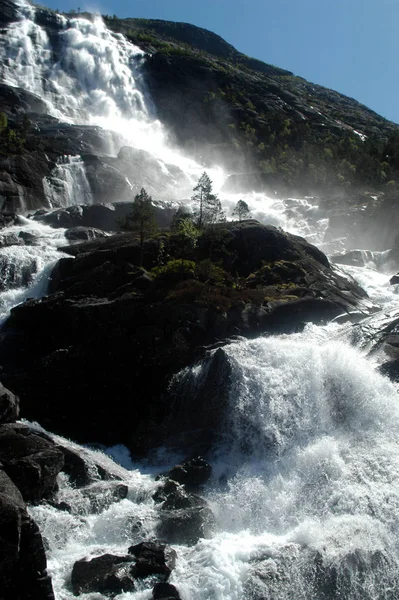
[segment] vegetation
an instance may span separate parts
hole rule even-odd
[[[144,242],[149,238],[156,233],[157,229],[155,218],[155,213],[151,196],[149,196],[143,187],[138,195],[135,196],[133,203],[132,211],[127,215],[123,222],[120,223],[121,229],[128,231],[134,231],[139,234],[140,246],[140,267],[143,263]]]
[[[27,115],[24,115],[22,122],[18,125],[14,124],[10,124],[5,112],[0,112],[0,151],[1,155],[19,154],[23,152],[27,143],[27,137],[31,127],[31,123]]]
[[[291,73],[244,55],[213,33],[187,24],[145,19],[119,19],[109,17],[106,22],[112,29],[125,33],[134,42],[150,53],[158,56],[157,60],[146,63],[145,67],[154,78],[161,81],[155,100],[162,120],[173,130],[181,145],[191,151],[201,153],[203,146],[221,148],[222,159],[229,165],[240,165],[240,170],[256,171],[259,182],[274,189],[285,188],[302,193],[313,193],[330,189],[347,191],[356,189],[385,191],[385,187],[390,181],[390,197],[396,199],[399,179],[399,128],[354,100],[295,76]],[[163,74],[166,68],[173,78],[174,102],[168,102],[168,83]],[[186,125],[182,124],[181,115],[184,111]],[[194,80],[198,83],[194,87],[186,84]]]
[[[233,211],[233,217],[237,217],[238,221],[240,222],[246,219],[250,218],[251,212],[246,202],[242,200],[239,200],[236,206]]]
[[[212,182],[206,172],[203,172],[196,185],[193,189],[194,193],[191,199],[196,206],[196,210],[194,214],[196,225],[200,230],[209,225],[225,220],[225,216],[221,206],[221,203],[216,194],[212,193]]]

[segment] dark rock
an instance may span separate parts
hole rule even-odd
[[[0,459],[5,471],[18,487],[25,501],[35,503],[39,503],[42,499],[50,496],[57,488],[56,478],[63,466],[64,460],[63,454],[48,437],[22,424],[5,424],[0,427]]]
[[[170,510],[190,508],[197,506],[206,506],[206,501],[197,495],[187,492],[181,485],[170,479],[167,479],[157,490],[152,497],[156,503],[162,503],[162,510]]]
[[[101,230],[91,227],[77,226],[66,230],[65,235],[66,239],[72,242],[89,241],[93,239],[106,237],[108,235]]]
[[[365,250],[352,250],[341,254],[332,256],[330,259],[333,263],[348,265],[359,266],[365,266],[367,263],[375,261],[375,257],[373,252]]]
[[[226,412],[228,405],[231,381],[231,367],[230,360],[221,347],[203,361],[204,377],[199,381],[193,373],[189,371],[172,381],[171,392],[174,398],[174,403],[166,427],[169,435],[165,443],[169,446],[179,448],[190,448],[192,452],[198,451],[207,452],[211,446],[220,434],[220,426]],[[207,473],[206,468],[203,473]],[[177,473],[181,472],[178,468]]]
[[[158,264],[168,238],[159,237],[145,243],[144,268],[139,267],[140,247],[134,234],[124,233],[63,248],[75,259],[63,258],[53,271],[49,295],[39,300],[31,300],[15,307],[1,333],[0,356],[3,383],[20,396],[26,418],[39,421],[44,427],[82,442],[125,443],[134,453],[141,454],[163,444],[177,448],[188,456],[204,455],[220,437],[228,405],[230,378],[230,360],[221,349],[209,355],[203,367],[204,376],[201,380],[189,374],[173,376],[195,360],[206,356],[205,346],[224,341],[233,335],[254,335],[297,331],[306,322],[323,323],[345,313],[369,311],[371,306],[360,287],[329,265],[326,257],[306,241],[273,228],[250,221],[243,224],[225,224],[227,253],[214,251],[214,260],[221,260],[227,271],[248,274],[243,292],[245,300],[235,301],[234,290],[225,310],[216,303],[199,300],[196,292],[186,299],[175,299],[146,270]],[[115,400],[113,425],[110,424],[106,398]],[[197,259],[209,256],[209,245],[205,241],[199,249]],[[250,287],[255,280],[260,282],[261,292]],[[91,424],[89,433],[85,424],[89,419]],[[134,402],[126,403],[125,398],[134,398]]]
[[[37,524],[29,517],[23,521],[21,532],[20,561],[20,576],[24,584],[22,584],[26,591],[22,598],[29,600],[53,600],[54,598],[51,580],[47,573],[47,562],[43,540]]]
[[[164,544],[157,542],[148,541],[129,547],[128,553],[136,557],[136,562],[134,570],[136,577],[146,577],[150,575],[160,575],[167,579],[172,571],[175,567],[175,563],[177,556],[176,551]]]
[[[392,276],[389,282],[391,285],[395,285],[399,283],[399,274],[394,274],[396,275]]]
[[[2,248],[14,245],[24,245],[24,241],[16,232],[8,234],[3,234],[0,238],[0,248]]]
[[[19,398],[13,394],[8,390],[0,383],[0,424],[9,423],[15,422],[19,416]]]
[[[0,468],[0,589],[1,598],[5,600],[15,600],[21,598],[28,600],[54,600],[51,582],[46,570],[47,565],[43,542],[37,526],[27,513],[24,501],[20,492],[8,476]]]
[[[64,464],[62,470],[64,472],[68,475],[71,483],[78,488],[86,486],[94,481],[92,470],[88,464],[81,455],[69,448],[59,446],[64,456]]]
[[[76,596],[82,593],[98,592],[108,594],[119,594],[125,592],[129,592],[134,590],[134,578],[132,571],[134,560],[132,556],[115,556],[110,554],[106,554],[99,557],[89,559],[85,558],[75,562],[72,572],[71,581],[73,592]]]
[[[197,507],[192,508],[166,511],[160,511],[161,521],[157,529],[157,534],[160,538],[165,540],[170,543],[179,544],[193,545],[197,543],[199,539],[210,537],[215,524],[213,513],[208,507]]]
[[[46,114],[48,109],[46,103],[38,96],[20,88],[9,86],[1,82],[0,87],[0,110],[7,114],[21,114],[34,113],[40,115]],[[3,14],[3,5],[6,0],[2,0],[0,14]],[[9,4],[14,6],[15,10],[15,4],[10,1]]]
[[[14,225],[18,223],[20,219],[18,215],[15,213],[0,212],[0,229]]]
[[[169,478],[191,489],[200,487],[206,483],[210,478],[212,474],[212,467],[204,458],[199,456],[200,457],[193,458],[173,467],[168,473]]]
[[[167,583],[157,583],[154,587],[152,591],[152,596],[153,600],[165,600],[180,599],[179,593],[175,586],[171,584]]]
[[[96,229],[107,232],[114,232],[120,230],[120,223],[132,209],[132,202],[113,202],[113,203],[73,206],[58,209],[50,211],[44,211],[40,210],[34,213],[33,219],[45,223],[54,227],[63,227],[67,228],[84,227]],[[166,204],[158,203],[154,208],[156,221],[160,227],[168,227],[176,210]]]
[[[22,240],[24,244],[29,246],[32,245],[37,245],[38,241],[37,236],[33,234],[26,231],[20,231],[18,234],[18,238]]]
[[[89,500],[89,510],[93,513],[99,513],[108,508],[112,504],[120,501],[126,498],[128,493],[128,486],[119,482],[112,482],[98,482],[82,489],[83,496]]]
[[[19,554],[22,518],[26,513],[25,506],[22,496],[18,489],[1,468],[0,471],[0,589],[4,591],[10,588],[13,582],[19,558]]]
[[[64,454],[64,465],[62,469],[69,477],[71,484],[79,489],[101,481],[116,481],[121,479],[119,467],[116,464],[113,470],[111,465],[106,469],[91,456],[89,457],[85,454],[85,450],[81,448],[73,449],[58,442],[57,448]]]

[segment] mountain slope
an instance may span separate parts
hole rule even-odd
[[[294,186],[303,191],[332,185],[340,187],[371,185],[379,188],[397,176],[395,156],[399,127],[355,100],[321,86],[313,84],[289,72],[245,56],[217,35],[189,24],[145,19],[123,19],[105,17],[108,27],[122,33],[150,55],[145,63],[146,80],[158,114],[180,144],[193,154],[209,161],[218,159],[239,170],[255,170],[262,174],[264,181]]]

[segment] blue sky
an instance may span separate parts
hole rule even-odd
[[[188,22],[215,32],[244,53],[288,70],[311,81],[336,90],[356,99],[385,117],[399,123],[399,0],[200,0],[134,0],[130,2],[123,0],[86,0],[42,0],[42,3],[52,8],[66,11],[79,8],[124,17],[143,17]]]

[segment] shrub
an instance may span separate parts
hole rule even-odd
[[[151,272],[157,280],[161,280],[165,283],[172,283],[191,278],[194,276],[195,268],[195,262],[193,261],[181,259],[176,259],[167,262],[165,265],[153,268]]]

